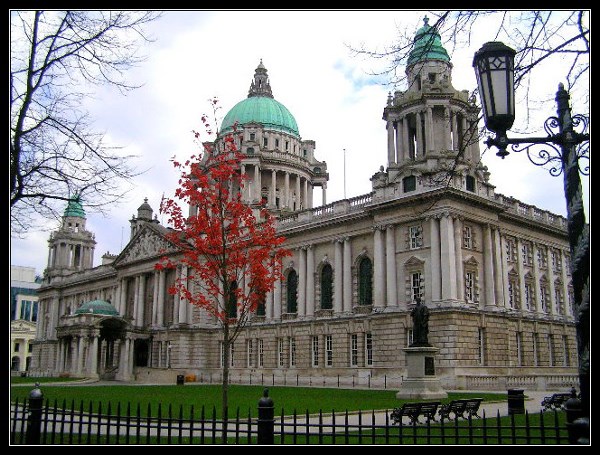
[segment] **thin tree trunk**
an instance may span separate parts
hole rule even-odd
[[[223,359],[222,392],[222,419],[223,423],[222,428],[222,444],[227,444],[228,409],[228,400],[229,378],[230,352],[229,326],[226,320],[223,325],[223,348],[224,352]]]

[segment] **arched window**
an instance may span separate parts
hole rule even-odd
[[[330,264],[325,264],[322,269],[320,276],[321,298],[321,309],[332,309],[332,291],[333,273],[332,268]]]
[[[229,296],[226,311],[229,318],[237,318],[237,303],[236,290],[238,286],[235,280],[230,283]]]
[[[287,313],[297,313],[297,291],[298,279],[297,274],[293,269],[288,273],[287,280]]]
[[[266,314],[266,295],[263,293],[261,293],[259,302],[256,311],[256,315],[259,316],[265,316]]]
[[[365,257],[360,260],[359,267],[359,290],[359,305],[372,305],[372,261],[367,257]]]

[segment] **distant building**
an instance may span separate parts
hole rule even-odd
[[[38,317],[38,300],[37,291],[41,284],[41,278],[36,276],[35,268],[16,266],[11,266],[11,301],[10,305],[11,325],[11,345],[10,349],[11,355],[11,371],[22,372],[28,370],[30,365],[33,345],[32,344],[36,334],[36,325]]]
[[[365,385],[394,378],[399,382],[406,373],[405,349],[412,339],[411,311],[419,299],[430,309],[429,342],[439,350],[436,372],[445,387],[453,389],[484,389],[565,387],[577,382],[577,353],[566,219],[496,192],[487,168],[481,163],[477,131],[479,110],[468,91],[452,87],[452,64],[436,30],[426,23],[417,32],[406,70],[408,88],[382,100],[387,150],[363,150],[364,154],[378,153],[388,163],[371,177],[372,192],[327,204],[325,193],[329,176],[326,163],[315,158],[315,141],[301,139],[296,121],[286,107],[274,99],[266,68],[259,63],[247,98],[236,104],[224,118],[213,152],[223,151],[224,135],[235,130],[234,139],[243,156],[239,170],[249,178],[242,198],[255,209],[264,207],[277,216],[277,228],[294,254],[283,265],[284,274],[232,347],[230,359],[234,377],[265,377],[284,384],[286,378],[311,377],[318,383],[335,380]],[[130,381],[175,381],[175,375],[189,373],[219,381],[223,358],[220,325],[208,311],[191,306],[167,291],[176,278],[189,272],[185,267],[158,271],[154,267],[161,255],[178,256],[146,200],[131,221],[131,239],[118,256],[105,255],[102,265],[93,268],[94,235],[85,228],[85,213],[78,199],[69,202],[61,227],[50,236],[48,264],[40,294],[40,322],[34,348],[33,369],[50,374],[84,375]],[[321,187],[322,206],[313,207],[313,187]]]

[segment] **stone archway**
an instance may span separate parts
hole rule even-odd
[[[121,349],[122,344],[121,341],[125,338],[126,322],[119,318],[106,318],[98,323],[99,333],[100,348],[97,355],[98,374],[101,379],[110,380],[114,380],[118,369],[122,367],[119,361],[119,353],[117,349]]]

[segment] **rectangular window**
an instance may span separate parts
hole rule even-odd
[[[486,360],[485,351],[486,353],[486,348],[485,329],[483,328],[479,328],[478,331],[478,361],[480,365],[485,365]]]
[[[289,150],[289,141],[285,141],[285,149],[286,151]]]
[[[562,266],[561,255],[560,250],[552,249],[551,251],[551,255],[552,267],[555,273],[561,274],[562,270]]]
[[[518,298],[517,281],[516,279],[511,277],[508,282],[508,292],[509,308],[515,309],[518,308],[517,301],[518,303]]]
[[[295,338],[291,337],[289,339],[289,357],[290,367],[295,367],[296,365],[296,345]]]
[[[423,281],[421,272],[413,272],[411,275],[411,294],[412,302],[416,302],[418,299],[422,300],[423,294]]]
[[[258,342],[258,367],[261,367],[261,369],[264,365],[264,344],[262,339],[259,339]]]
[[[247,367],[251,369],[254,365],[253,350],[253,341],[254,340],[251,339],[247,340]]]
[[[533,304],[534,300],[533,291],[531,283],[527,282],[526,282],[524,286],[525,300],[525,308],[526,310],[530,310],[533,308]]]
[[[332,335],[326,335],[325,339],[326,345],[326,366],[331,367],[333,364],[333,350]]]
[[[517,359],[517,363],[518,367],[523,365],[522,360],[523,362],[522,341],[522,333],[517,331],[516,336],[516,341]]]
[[[533,261],[532,248],[531,244],[527,242],[524,242],[522,246],[523,265],[527,266],[531,266],[533,265]]]
[[[28,344],[28,353],[32,353],[33,347],[33,345],[32,344]]]
[[[475,301],[475,274],[472,272],[465,272],[465,295],[467,302],[472,303]]]
[[[539,343],[538,339],[539,337],[538,333],[534,333],[533,336],[533,365],[537,367],[538,365],[539,367],[539,348],[538,350]]]
[[[473,248],[472,237],[472,230],[471,226],[464,226],[463,233],[463,247],[467,249],[471,249]]]
[[[279,148],[279,139],[275,139],[275,148]]]
[[[413,342],[413,329],[409,329],[406,329],[406,346],[409,347],[410,347]]]
[[[366,366],[372,366],[373,364],[373,344],[372,333],[370,332],[366,332],[365,335],[365,360]]]
[[[284,367],[284,339],[279,337],[278,342],[278,366],[280,367]]]
[[[410,228],[409,226],[410,249],[417,249],[422,247],[423,243],[422,231],[422,227],[420,226],[411,226]]]
[[[268,146],[268,139],[269,138],[265,137],[263,139],[263,147],[267,148]]]
[[[27,300],[22,300],[21,303],[20,319],[25,320],[31,320],[31,310],[32,302]]]
[[[255,141],[255,133],[250,133],[250,141]]]
[[[548,291],[547,287],[545,283],[540,283],[540,300],[541,310],[544,314],[548,312]]]
[[[514,239],[507,239],[506,242],[506,252],[507,262],[512,263],[516,263],[517,261],[517,254],[516,243]]]
[[[319,340],[318,336],[313,336],[312,339],[312,348],[311,363],[313,367],[318,367],[319,365]]]
[[[19,352],[20,350],[20,343],[16,342],[15,344],[14,342],[14,352]]]
[[[561,314],[562,305],[563,301],[562,290],[559,283],[555,283],[555,296],[554,309],[554,313],[558,315]]]
[[[563,359],[563,365],[568,367],[569,365],[570,367],[570,353],[568,341],[568,336],[563,334],[562,338],[563,342],[563,354],[564,358]]]
[[[358,335],[356,334],[352,334],[351,336],[350,357],[350,366],[357,366],[358,364]]]

